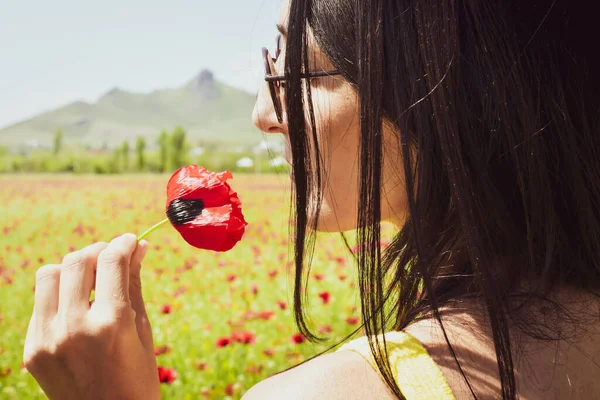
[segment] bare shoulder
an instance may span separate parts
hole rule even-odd
[[[444,327],[462,368],[478,398],[496,398],[501,389],[492,334],[484,320],[484,316],[473,307],[469,307],[464,309],[442,310],[442,318]],[[468,399],[472,398],[471,390],[465,381],[447,345],[441,326],[434,318],[428,318],[410,325],[404,330],[419,340],[440,369],[453,393],[457,399]]]
[[[299,399],[307,400],[314,399],[377,399],[386,400],[395,398],[373,367],[360,355],[351,351],[341,351],[323,355],[283,373],[271,377],[258,383],[243,396],[242,400]]]

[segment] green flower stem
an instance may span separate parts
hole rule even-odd
[[[145,232],[138,236],[137,240],[140,241],[150,234],[152,232],[161,226],[170,221],[168,220],[170,219],[166,218],[165,219],[161,221],[145,231]]]

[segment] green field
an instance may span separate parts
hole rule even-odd
[[[190,247],[170,225],[164,226],[149,236],[150,248],[141,272],[146,306],[152,324],[158,365],[176,370],[176,380],[161,384],[163,399],[238,398],[255,383],[324,349],[356,328],[360,301],[354,287],[355,274],[351,259],[338,234],[320,234],[312,266],[309,289],[310,313],[315,330],[328,333],[330,340],[323,344],[296,343],[291,339],[296,333],[291,308],[293,273],[290,260],[288,212],[289,198],[287,176],[275,176],[235,174],[230,184],[239,194],[248,226],[242,241],[228,253],[215,253]],[[59,262],[65,254],[97,241],[109,241],[116,235],[127,232],[139,233],[164,218],[166,175],[93,176],[27,175],[0,176],[0,319],[0,399],[30,399],[45,398],[35,381],[22,365],[23,346],[28,323],[33,308],[35,273],[42,265]],[[217,340],[230,337],[236,332],[250,332],[253,339],[249,344],[235,343],[222,347],[217,346]]]

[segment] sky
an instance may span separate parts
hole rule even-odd
[[[256,94],[265,73],[261,57],[261,47],[273,48],[281,0],[114,0],[92,1],[60,0],[0,0],[0,128],[77,100],[94,102],[104,93],[115,87],[134,92],[149,92],[156,89],[181,86],[205,68],[212,70],[218,80]]]

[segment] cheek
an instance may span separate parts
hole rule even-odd
[[[344,89],[330,90],[325,89],[313,91],[313,104],[317,128],[317,135],[321,152],[326,160],[332,160],[339,157],[354,159],[358,154],[358,150],[360,130],[359,126],[358,103],[352,90],[348,89]]]
[[[323,157],[324,184],[323,188],[324,200],[324,209],[336,214],[339,223],[345,226],[356,218],[356,208],[358,193],[357,181],[359,142],[360,132],[357,105],[353,99],[352,93],[338,92],[329,92],[327,96],[314,96],[313,101],[317,123],[317,129],[320,149]]]

